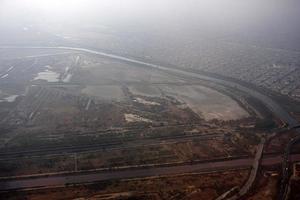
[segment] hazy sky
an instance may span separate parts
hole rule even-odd
[[[249,38],[258,35],[265,37],[269,34],[279,37],[287,36],[293,42],[299,38],[300,0],[0,0],[0,25],[2,30],[7,27],[24,26],[34,25],[45,28],[55,26],[80,28],[88,25],[94,26],[106,25],[128,27],[136,26],[137,29],[142,28],[170,29],[175,27],[183,31],[192,31],[222,33],[238,34],[245,35],[249,34]]]
[[[183,19],[198,20],[207,23],[226,23],[228,24],[257,23],[259,19],[264,21],[282,14],[289,14],[299,10],[296,5],[300,5],[297,0],[0,0],[0,20],[5,20],[31,18],[36,20],[41,19],[64,21],[66,20],[71,22],[77,20],[89,19],[98,20],[117,20],[127,19],[134,20],[145,19],[149,18],[155,20],[160,19],[162,20],[181,19],[186,23],[190,22]],[[98,16],[98,19],[93,18]]]
[[[66,19],[73,20],[70,18],[84,18],[96,16],[119,19],[123,17],[140,17],[144,18],[157,16],[158,17],[168,18],[177,17],[188,17],[184,15],[192,15],[210,22],[231,20],[236,21],[260,19],[258,18],[279,14],[276,12],[284,12],[289,11],[294,8],[297,3],[297,0],[293,1],[289,0],[228,0],[0,0],[0,10],[1,18],[9,16],[37,16],[41,15],[44,17],[56,19]]]

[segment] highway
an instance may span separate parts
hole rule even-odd
[[[217,198],[216,200],[225,200],[223,199],[232,200],[237,200],[243,196],[248,193],[248,192],[252,187],[257,175],[258,170],[260,166],[261,158],[262,158],[265,141],[263,138],[257,148],[255,157],[252,163],[251,171],[247,181],[239,190],[236,194],[228,198],[228,195],[230,195],[232,190],[233,191],[235,190],[236,186],[234,187],[230,190],[226,192]]]
[[[171,166],[161,167],[137,168],[132,169],[132,168],[120,170],[110,170],[97,172],[81,173],[75,173],[67,175],[54,176],[36,177],[26,178],[12,179],[4,180],[0,181],[0,191],[16,190],[25,189],[32,189],[46,187],[51,187],[64,186],[70,184],[79,184],[110,180],[125,179],[171,175],[181,174],[188,173],[203,173],[219,171],[224,170],[244,168],[249,168],[253,165],[254,159],[252,158],[246,158],[242,159],[237,159],[222,161],[218,161],[186,165]],[[280,164],[282,161],[282,157],[277,155],[269,157],[262,159],[262,165],[269,165]],[[300,153],[292,156],[292,161],[300,161]]]

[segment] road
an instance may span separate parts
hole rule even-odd
[[[241,188],[238,192],[238,193],[234,195],[229,198],[227,198],[226,193],[224,194],[219,198],[217,200],[227,199],[228,200],[237,200],[248,193],[248,192],[252,187],[257,175],[258,170],[260,166],[261,158],[262,158],[265,141],[263,138],[257,148],[255,157],[252,164],[251,172],[247,181]],[[230,191],[228,191],[227,194],[230,194]],[[234,188],[230,189],[233,190],[233,189]]]
[[[211,172],[223,170],[242,168],[247,168],[252,166],[254,160],[250,158],[243,159],[238,159],[223,161],[217,161],[213,162],[201,163],[189,165],[185,165],[162,167],[145,168],[141,168],[118,170],[104,171],[100,172],[80,173],[76,173],[67,175],[59,176],[50,176],[44,177],[26,178],[6,180],[0,181],[0,190],[3,191],[23,189],[31,189],[45,187],[64,186],[70,184],[79,184],[95,182],[109,180],[124,179],[137,178],[158,176],[173,175],[187,173],[198,173]],[[269,165],[280,164],[282,160],[282,156],[271,156],[262,160],[262,165]],[[292,156],[293,161],[300,161],[300,153]]]

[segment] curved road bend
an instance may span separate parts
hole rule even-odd
[[[93,54],[102,56],[137,65],[145,66],[161,70],[178,75],[182,76],[183,75],[191,78],[197,78],[202,80],[209,81],[224,85],[228,87],[235,88],[248,94],[249,94],[264,103],[265,106],[284,122],[288,124],[290,128],[292,128],[299,125],[299,122],[295,119],[276,102],[270,98],[270,97],[255,90],[244,86],[237,83],[226,80],[222,80],[217,78],[191,72],[188,72],[184,70],[171,68],[145,62],[138,60],[112,54],[99,51],[92,50],[84,48],[68,47],[64,46],[50,47],[35,47],[31,46],[25,47],[3,46],[0,46],[0,48],[4,48],[31,49],[55,49],[70,50]]]
[[[234,191],[234,189],[235,187],[230,190],[226,192],[216,199],[217,200],[224,200],[222,199],[231,200],[237,200],[243,196],[246,195],[253,185],[254,182],[256,178],[258,169],[259,169],[261,160],[263,153],[265,141],[263,138],[257,148],[255,158],[254,158],[249,177],[245,184],[239,189],[238,193],[228,198],[228,196],[231,192],[229,191]]]
[[[212,172],[220,170],[224,170],[242,168],[246,168],[251,167],[253,163],[253,159],[249,158],[244,159],[240,159],[225,161],[221,161],[202,163],[190,165],[174,166],[165,167],[145,168],[133,169],[119,170],[105,171],[99,172],[79,173],[60,176],[52,176],[42,177],[28,178],[12,179],[0,181],[0,191],[16,190],[23,189],[32,189],[45,187],[64,186],[68,184],[79,184],[110,180],[124,179],[148,177],[169,175],[173,175],[187,173],[199,173]],[[273,157],[264,158],[262,161],[262,165],[272,165],[281,163],[282,157],[280,156],[271,156]],[[300,161],[300,154],[296,154],[292,156],[292,161]]]

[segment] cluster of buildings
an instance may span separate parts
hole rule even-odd
[[[194,70],[204,71],[244,81],[262,87],[266,88],[283,95],[287,95],[292,98],[300,101],[300,52],[269,48],[243,44],[223,42],[203,41],[205,42],[187,43],[181,45],[175,44],[170,44],[177,48],[170,50],[163,50],[161,49],[154,53],[148,53],[155,56],[152,58],[158,58],[165,63],[170,63],[171,65],[178,66],[185,68],[191,68]]]

